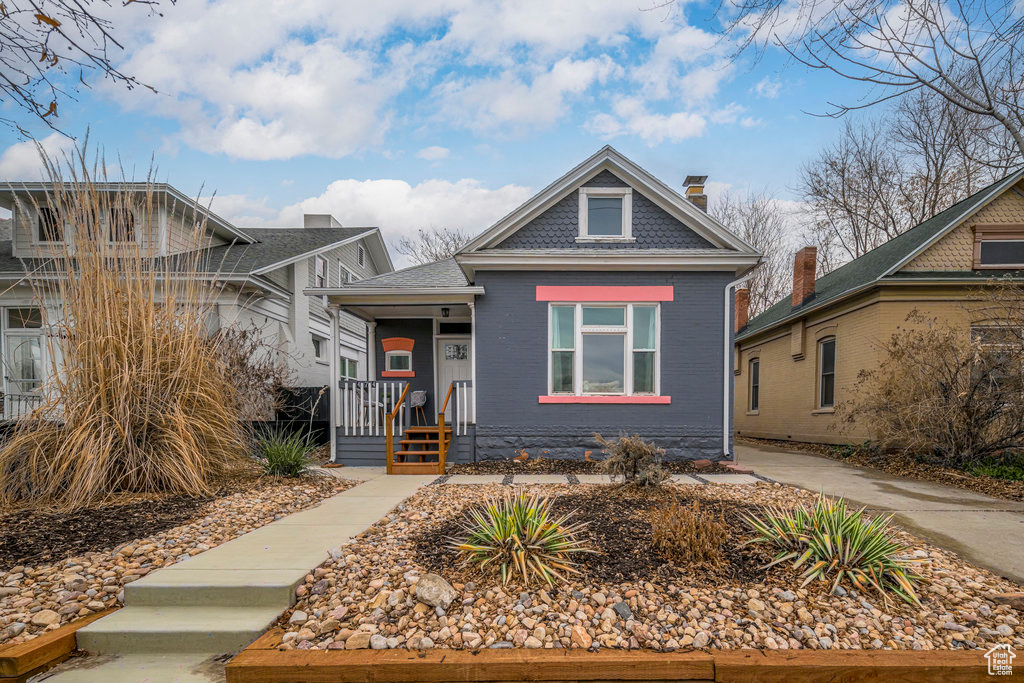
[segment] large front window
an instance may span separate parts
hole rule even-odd
[[[656,395],[658,391],[658,305],[654,304],[552,304],[550,308],[550,375],[549,390],[551,394],[588,395]]]

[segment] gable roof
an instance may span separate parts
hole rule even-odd
[[[534,218],[549,208],[571,191],[601,171],[609,170],[628,184],[642,191],[649,199],[692,230],[720,248],[751,254],[758,254],[754,248],[728,230],[725,226],[610,146],[606,146],[543,189],[526,202],[508,214],[467,244],[457,255],[463,255],[495,247]]]
[[[739,341],[789,320],[796,318],[885,279],[938,279],[944,274],[921,272],[911,273],[896,273],[898,269],[925,250],[1024,177],[1024,169],[994,183],[872,250],[817,279],[813,298],[800,306],[792,307],[792,293],[749,321],[746,327],[735,338]],[[972,278],[973,272],[956,273],[960,279]],[[997,272],[987,271],[983,279],[999,276]]]
[[[250,244],[231,244],[212,247],[205,250],[204,265],[208,271],[236,274],[263,274],[323,251],[330,250],[355,239],[369,237],[375,232],[379,235],[379,229],[371,227],[353,228],[249,228],[249,233],[256,241]]]

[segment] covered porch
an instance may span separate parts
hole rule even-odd
[[[484,291],[463,281],[455,286],[399,287],[388,281],[419,267],[329,289],[306,290],[307,294],[325,296],[332,321],[330,363],[334,389],[331,393],[332,462],[353,466],[386,466],[389,474],[444,474],[446,463],[474,461],[476,413],[475,297]],[[367,358],[365,379],[346,378],[339,372],[338,313],[342,309],[367,323]],[[441,273],[440,279],[451,278],[454,273]]]

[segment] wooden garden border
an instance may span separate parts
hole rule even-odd
[[[0,683],[21,683],[30,677],[68,658],[77,647],[76,632],[81,628],[115,611],[118,608],[110,608],[74,621],[23,643],[0,647]]]
[[[597,653],[578,650],[515,649],[471,651],[438,649],[421,652],[402,650],[276,650],[282,632],[276,628],[261,637],[226,665],[227,683],[427,682],[490,683],[521,681],[556,683],[572,682],[605,683],[612,681],[639,681],[667,683],[673,681],[783,682],[788,681],[886,681],[959,683],[963,681],[989,680],[983,651],[780,651],[732,650],[659,653],[648,651],[603,650]]]

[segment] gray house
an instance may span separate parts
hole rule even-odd
[[[637,433],[662,445],[671,459],[730,458],[731,404],[732,287],[759,263],[759,253],[707,214],[702,177],[690,177],[685,198],[612,149],[606,146],[478,236],[451,259],[392,272],[342,286],[306,289],[308,295],[326,298],[333,316],[348,313],[368,322],[368,381],[340,381],[331,412],[337,435],[334,460],[348,464],[387,464],[391,472],[443,472],[445,462],[510,457],[523,450],[535,456],[580,459],[595,446],[592,434]]]

